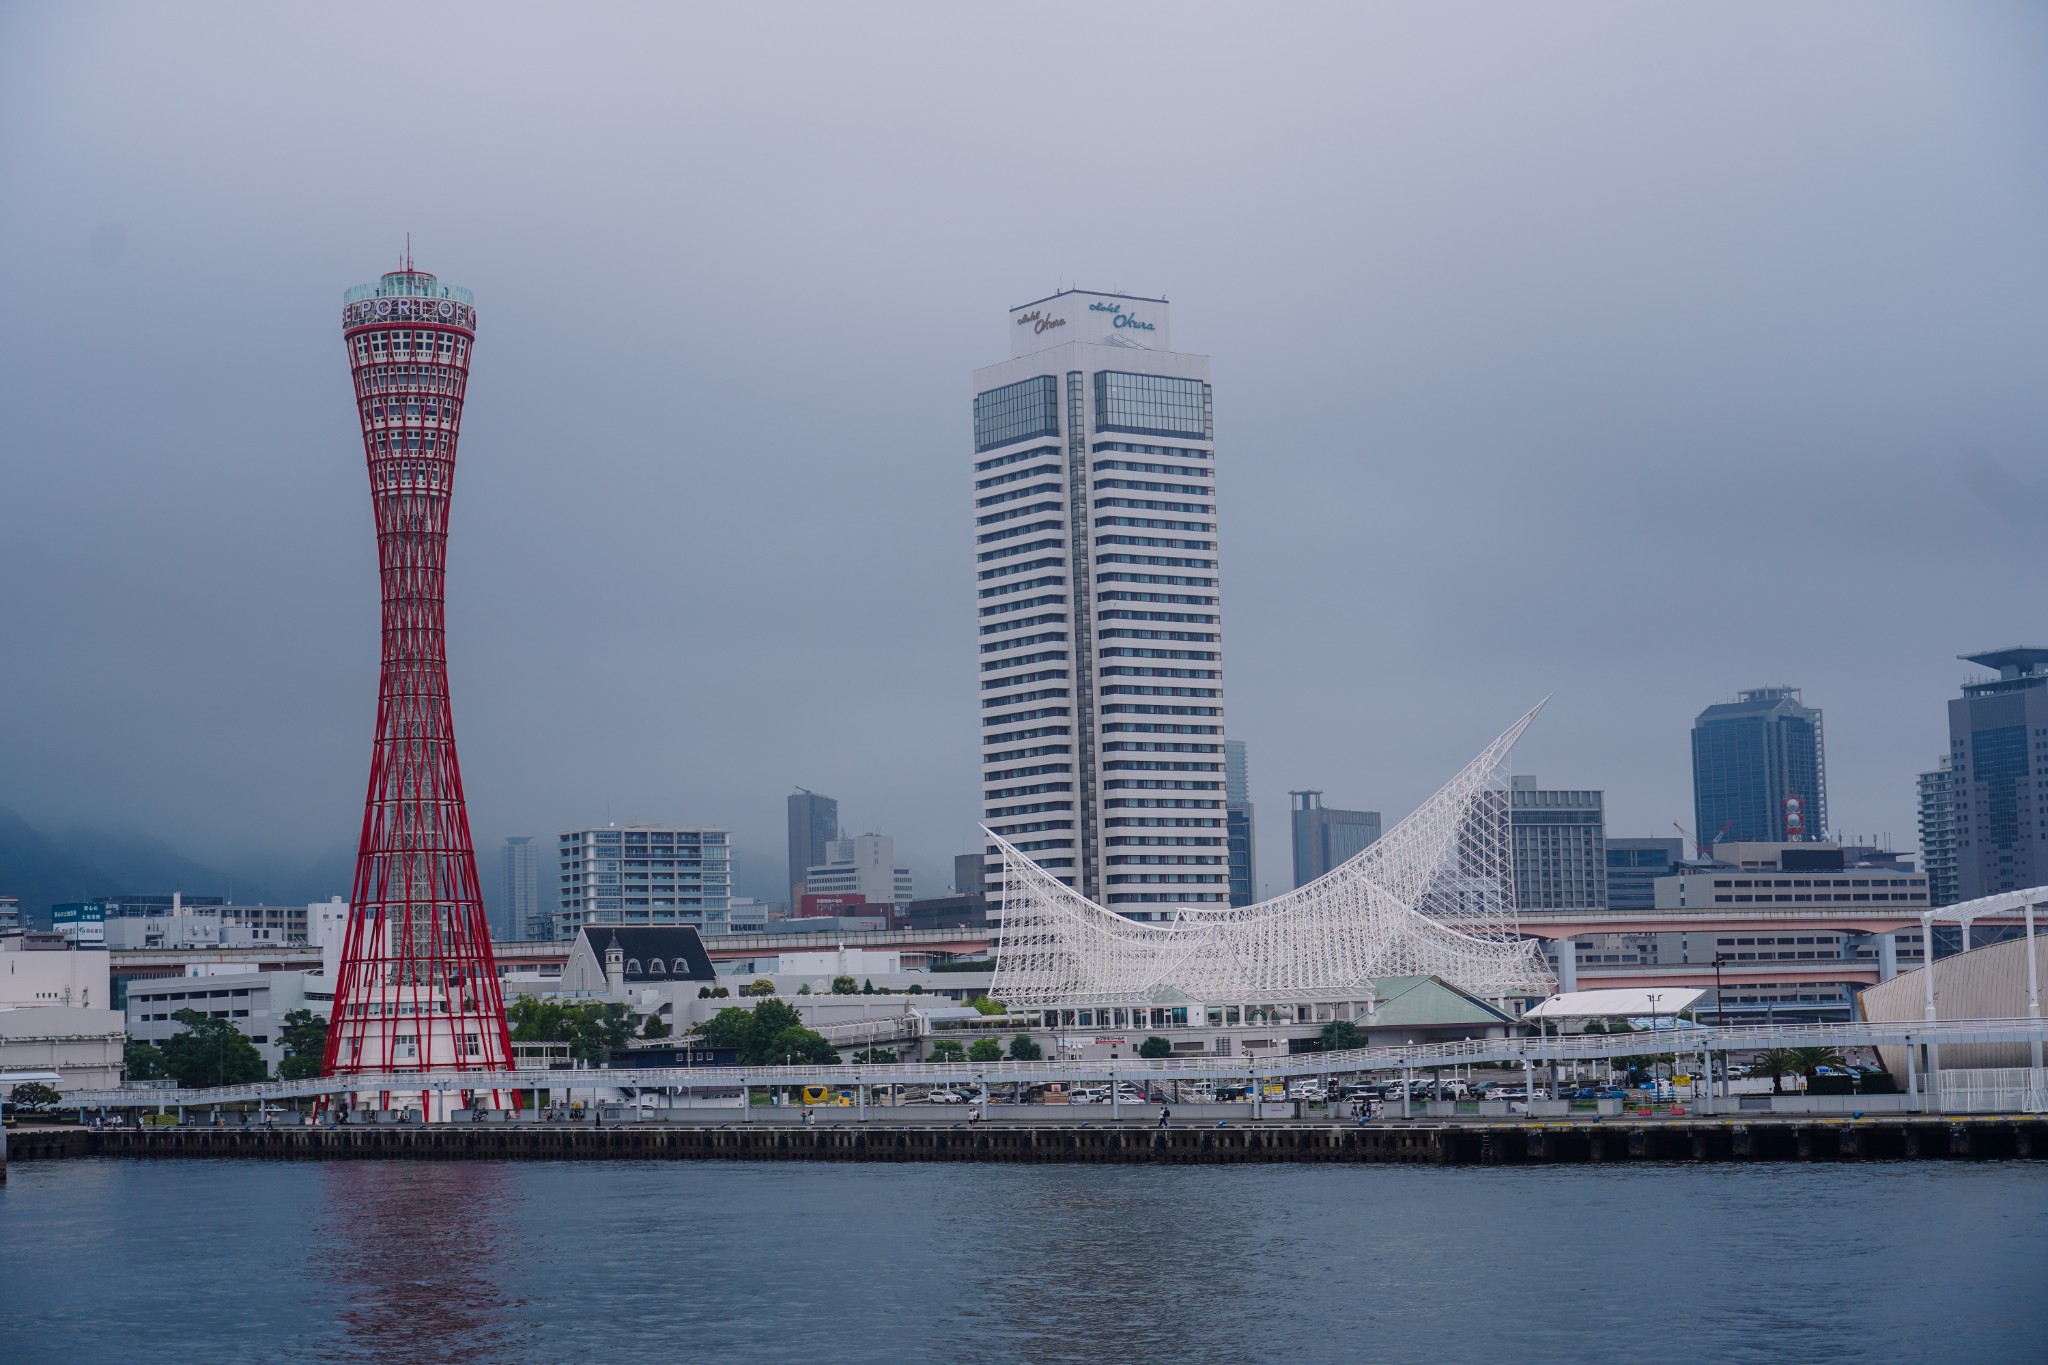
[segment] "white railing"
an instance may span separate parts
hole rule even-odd
[[[911,1040],[920,1036],[919,1020],[913,1015],[904,1015],[875,1020],[865,1020],[823,1025],[814,1030],[831,1043],[840,1046]]]
[[[1943,1070],[1937,1074],[1940,1111],[1944,1113],[2020,1113],[2037,1114],[2048,1112],[2048,1071],[2025,1068]]]
[[[1475,1063],[1533,1066],[1625,1056],[1749,1052],[1772,1048],[2023,1042],[2042,1036],[2043,1022],[2032,1018],[1930,1022],[1754,1025],[1546,1037],[1524,1036],[1255,1058],[1206,1055],[1159,1058],[872,1064],[850,1063],[755,1067],[701,1067],[564,1070],[525,1068],[503,1071],[386,1072],[186,1091],[73,1091],[62,1100],[66,1108],[215,1105],[284,1100],[336,1093],[424,1092],[671,1086],[750,1087],[853,1082],[859,1084],[1073,1083],[1147,1079],[1212,1080],[1234,1084],[1308,1076],[1411,1071]]]

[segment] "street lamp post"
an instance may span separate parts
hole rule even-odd
[[[1652,1065],[1651,1069],[1653,1083],[1657,1078],[1657,1068],[1659,1064],[1659,1054],[1656,1048],[1656,1036],[1659,1026],[1658,1004],[1661,998],[1661,992],[1651,992],[1647,997],[1651,1006],[1651,1026],[1653,1049],[1651,1055]]]

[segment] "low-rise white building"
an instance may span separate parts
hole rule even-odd
[[[804,884],[805,895],[841,896],[859,894],[868,905],[907,906],[914,897],[910,870],[895,865],[894,841],[891,837],[871,833],[827,842],[825,863],[807,868]]]
[[[126,1030],[134,1040],[159,1045],[185,1029],[174,1017],[179,1010],[192,1009],[212,1018],[228,1020],[253,1042],[273,1072],[283,1059],[282,1032],[284,1015],[303,1008],[323,1017],[331,1012],[333,995],[328,978],[304,970],[229,974],[201,974],[130,983],[127,993]]]
[[[56,1071],[61,1078],[56,1087],[61,1091],[112,1088],[121,1084],[126,1037],[120,1012],[109,1009],[50,1005],[38,1007],[0,1008],[0,1072]]]
[[[106,1009],[111,1004],[109,954],[102,948],[82,948],[53,933],[27,933],[0,938],[0,1009],[20,1007],[72,1007],[96,1010]]]

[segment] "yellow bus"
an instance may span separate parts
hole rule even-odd
[[[850,1108],[855,1102],[852,1088],[806,1085],[801,1087],[801,1103],[808,1107],[832,1105]]]

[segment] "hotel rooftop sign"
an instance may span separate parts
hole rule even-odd
[[[1072,341],[1131,346],[1152,350],[1170,350],[1167,300],[1069,289],[1010,310],[1010,352],[1012,359]]]

